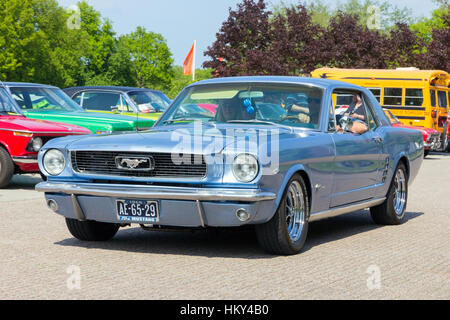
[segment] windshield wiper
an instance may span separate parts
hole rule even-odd
[[[206,121],[202,121],[201,119],[195,118],[180,118],[178,119],[172,119],[163,121],[163,124],[167,124],[177,122],[189,121],[193,122],[198,121],[202,123],[203,124],[214,122],[210,120]]]
[[[270,125],[282,127],[290,130],[292,134],[293,130],[293,128],[282,124],[270,121],[253,119],[248,119],[250,120],[230,120],[225,122],[228,123],[249,123],[264,124],[268,124]]]

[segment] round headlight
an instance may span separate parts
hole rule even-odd
[[[250,182],[255,179],[258,174],[259,169],[258,162],[254,156],[247,154],[239,154],[234,160],[232,168],[233,173],[236,179],[241,182]]]
[[[43,166],[47,173],[54,176],[58,175],[62,173],[65,167],[65,159],[64,154],[60,151],[56,149],[51,149],[45,153],[43,160]]]
[[[42,148],[43,144],[43,142],[41,138],[39,137],[37,137],[33,139],[32,143],[32,147],[35,152],[37,152]]]

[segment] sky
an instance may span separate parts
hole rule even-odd
[[[196,68],[200,68],[202,63],[209,58],[203,56],[203,52],[215,41],[216,35],[222,24],[228,17],[229,8],[235,9],[240,0],[122,0],[87,0],[103,17],[107,18],[112,22],[115,32],[119,35],[126,34],[134,31],[137,26],[142,26],[150,31],[162,34],[172,52],[175,65],[182,65],[194,41],[197,40]],[[430,16],[436,5],[430,0],[390,0],[391,3],[401,8],[407,7],[413,10],[413,15],[417,17],[424,16]],[[79,0],[57,0],[65,9],[76,4]],[[337,1],[329,0],[323,1],[335,9]],[[278,5],[283,0],[267,0],[267,4]],[[284,0],[283,3],[299,3],[295,0]]]

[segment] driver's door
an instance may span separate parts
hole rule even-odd
[[[370,199],[374,197],[374,192],[379,179],[380,162],[382,149],[381,140],[376,131],[376,127],[369,126],[369,130],[362,134],[356,134],[348,132],[340,133],[336,132],[331,135],[335,145],[334,176],[334,184],[330,207],[335,207],[356,202]],[[373,114],[367,109],[367,105],[365,102],[368,118],[373,117]]]

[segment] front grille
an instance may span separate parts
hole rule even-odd
[[[183,158],[183,163],[173,162],[171,153],[150,153],[128,152],[92,151],[71,151],[71,157],[72,167],[75,172],[87,174],[132,177],[195,177],[202,178],[206,176],[207,167],[203,156],[191,154],[189,155],[175,155]],[[154,162],[151,170],[145,171],[146,170],[118,169],[116,162],[116,157],[133,159],[146,158],[152,158]]]

